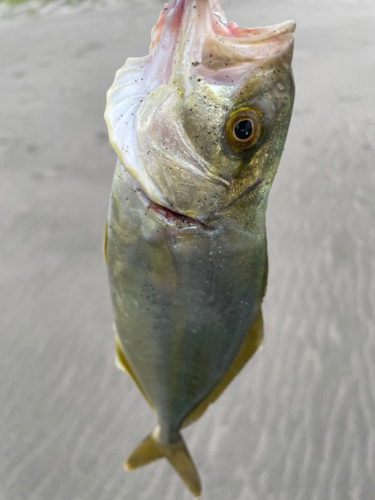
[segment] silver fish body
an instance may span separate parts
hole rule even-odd
[[[266,250],[264,217],[261,213],[252,231],[244,231],[232,224],[230,219],[212,221],[212,225],[203,227],[171,223],[157,218],[143,202],[137,188],[133,186],[128,173],[118,163],[112,194],[108,231],[107,255],[115,319],[121,344],[139,382],[152,402],[157,413],[164,440],[172,440],[191,410],[209,394],[222,377],[233,360],[260,309],[266,278]]]
[[[207,0],[174,0],[161,15],[154,31],[150,57],[130,60],[120,71],[109,94],[106,115],[111,141],[119,157],[112,189],[106,236],[106,252],[120,363],[131,375],[157,415],[158,424],[155,430],[128,458],[128,468],[134,468],[165,456],[195,495],[201,493],[199,480],[179,430],[203,412],[206,406],[215,399],[261,344],[262,333],[261,306],[267,279],[267,252],[265,218],[268,194],[282,154],[293,106],[294,86],[291,68],[293,22],[264,29],[246,30],[218,23]]]

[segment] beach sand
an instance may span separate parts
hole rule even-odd
[[[0,280],[1,325],[0,374],[0,500],[188,500],[189,494],[165,460],[128,474],[121,469],[126,455],[154,428],[155,418],[133,383],[115,368],[111,305],[102,253],[102,240],[116,155],[109,145],[104,119],[105,93],[128,56],[146,55],[151,31],[161,5],[149,3],[52,12],[0,20]],[[375,2],[366,1],[252,1],[223,2],[229,18],[243,25],[266,25],[292,18],[297,22],[294,67],[297,89],[295,110],[284,154],[271,194],[267,214],[270,272],[267,295],[264,303],[265,345],[205,416],[183,433],[202,477],[204,499],[219,500],[373,500],[375,488],[375,255],[375,139]]]

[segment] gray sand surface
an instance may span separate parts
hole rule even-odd
[[[0,500],[188,500],[190,496],[165,460],[126,475],[121,468],[125,456],[155,426],[154,417],[132,382],[115,368],[111,308],[101,246],[112,176],[116,159],[108,143],[103,116],[106,91],[128,56],[146,55],[150,31],[161,5],[150,3],[130,8],[125,5],[0,22],[0,269],[1,345],[0,354]],[[266,330],[265,346],[202,419],[183,433],[201,474],[205,500],[374,500],[375,496],[375,255],[375,1],[237,0],[223,3],[229,17],[243,25],[271,24],[291,18],[298,22],[294,66],[297,88],[295,112],[283,159],[270,197],[268,221],[270,276],[264,311]]]

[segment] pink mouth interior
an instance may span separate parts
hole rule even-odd
[[[167,16],[170,24],[169,28],[177,31],[181,27],[183,14],[187,7],[189,2],[196,4],[192,7],[197,10],[198,14],[197,19],[201,18],[201,22],[205,18],[208,22],[206,23],[207,33],[211,32],[212,34],[229,38],[238,38],[257,39],[266,39],[293,32],[295,29],[295,24],[291,21],[286,22],[278,25],[265,27],[253,28],[243,28],[238,26],[236,22],[230,22],[226,27],[213,12],[214,7],[224,15],[219,3],[212,0],[172,0],[169,4],[165,4],[157,22],[152,30],[151,37],[150,53],[154,52],[160,40]]]

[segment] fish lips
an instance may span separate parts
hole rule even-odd
[[[265,27],[254,28],[250,29],[242,28],[237,28],[237,32],[240,36],[242,32],[243,33],[248,35],[248,38],[256,43],[283,35],[288,34],[292,34],[296,28],[296,24],[293,20],[289,20],[282,23]]]
[[[202,48],[202,54],[200,72],[206,70],[217,72],[240,66],[244,66],[244,70],[248,64],[260,64],[265,60],[269,60],[275,58],[279,58],[283,55],[287,55],[288,62],[291,62],[293,45],[293,33],[296,28],[296,24],[292,21],[286,21],[286,22],[273,26],[248,30],[238,28],[234,30],[236,37],[221,36],[210,34],[206,35]]]

